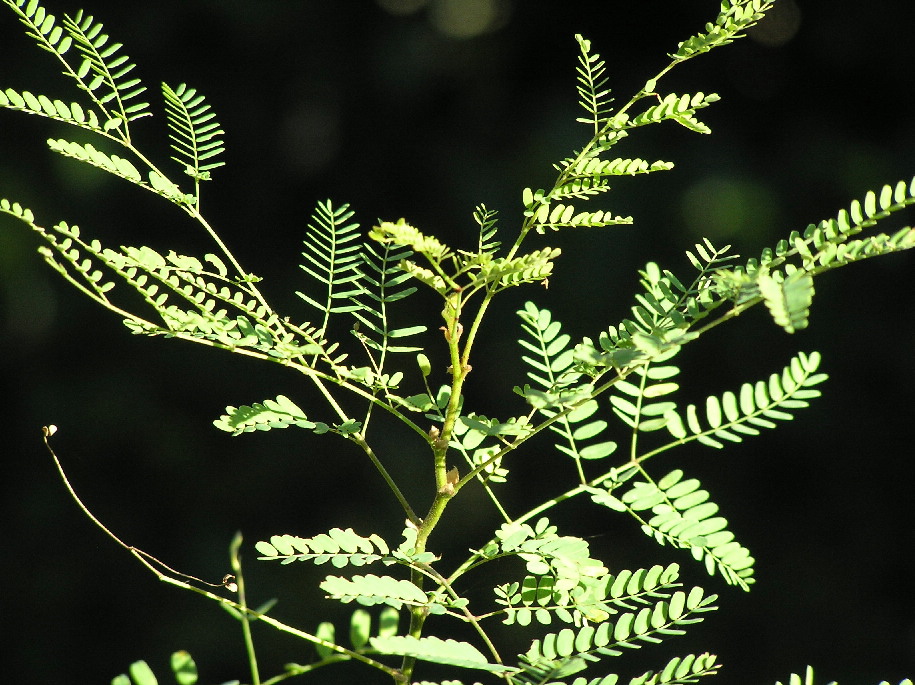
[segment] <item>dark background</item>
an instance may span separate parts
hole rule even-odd
[[[312,535],[336,525],[397,540],[403,518],[359,453],[345,441],[288,430],[232,438],[209,425],[226,407],[287,393],[318,418],[322,405],[294,375],[202,347],[130,336],[117,319],[68,289],[33,253],[37,243],[17,222],[0,224],[0,385],[6,428],[0,441],[3,469],[0,608],[5,680],[34,683],[103,683],[141,657],[165,674],[168,653],[184,647],[198,659],[204,684],[246,677],[239,626],[210,603],[160,584],[75,509],[39,439],[42,424],[61,427],[54,444],[82,498],[119,536],[187,572],[217,581],[228,569],[226,549],[235,530],[245,531],[250,601],[281,597],[275,615],[310,628],[332,616],[343,636],[349,611],[321,600],[314,569],[256,563],[250,543],[278,532]],[[301,237],[313,204],[323,198],[352,203],[364,225],[401,216],[459,247],[474,245],[473,207],[481,202],[501,211],[506,242],[518,224],[521,188],[550,184],[552,164],[586,140],[576,109],[574,32],[583,32],[606,59],[614,91],[623,102],[666,62],[664,56],[716,14],[716,2],[502,2],[486,30],[467,37],[482,2],[434,2],[404,14],[404,2],[97,2],[88,6],[137,64],[156,109],[158,81],[186,82],[206,93],[226,132],[227,165],[203,191],[204,212],[249,269],[265,277],[264,289],[276,307],[298,319],[308,315],[293,291],[307,287],[298,263]],[[758,583],[748,595],[702,573],[683,552],[657,548],[628,520],[588,508],[555,510],[566,532],[585,535],[612,569],[681,561],[687,578],[721,594],[721,609],[689,634],[605,667],[629,676],[691,650],[716,652],[725,664],[720,683],[772,683],[813,663],[822,682],[873,683],[915,676],[911,427],[915,418],[915,328],[910,285],[915,255],[899,255],[857,265],[818,280],[810,330],[788,337],[757,310],[712,333],[681,355],[684,403],[778,371],[796,350],[821,350],[830,380],[821,399],[789,425],[721,453],[697,445],[657,461],[655,474],[680,466],[710,489],[741,540],[756,555]],[[565,249],[548,291],[533,286],[506,295],[482,335],[467,390],[467,404],[503,417],[522,411],[509,389],[523,380],[512,313],[529,298],[553,310],[573,336],[592,335],[627,314],[639,269],[649,259],[688,275],[684,251],[703,235],[749,256],[889,182],[911,178],[915,165],[911,56],[911,2],[782,2],[782,12],[753,36],[680,67],[662,85],[662,90],[719,92],[724,100],[700,114],[715,132],[707,138],[668,123],[633,134],[618,154],[675,161],[674,172],[622,180],[600,206],[635,218],[635,225],[534,238]],[[202,232],[161,200],[45,150],[44,139],[74,133],[49,121],[0,112],[0,194],[31,206],[46,225],[63,218],[106,242],[199,254],[209,249]],[[0,85],[72,100],[74,93],[50,56],[34,49],[6,8],[0,14]],[[508,506],[515,513],[566,488],[573,478],[569,464],[542,448],[516,462]],[[379,452],[422,510],[433,494],[424,451],[380,423],[374,427]],[[473,493],[455,503],[432,548],[456,554],[486,540],[497,517],[483,499]],[[266,676],[312,657],[307,644],[258,630]],[[163,116],[134,123],[144,149],[167,161]],[[362,669],[346,666],[314,676],[324,682],[383,682]],[[436,302],[415,297],[419,313],[435,322]],[[437,370],[445,365],[440,347],[430,348]],[[59,15],[78,7],[56,2],[48,8]],[[456,30],[445,10],[460,9]]]

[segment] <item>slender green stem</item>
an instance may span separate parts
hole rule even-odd
[[[478,618],[473,615],[466,606],[462,606],[461,611],[465,618],[473,627],[484,642],[492,655],[496,663],[502,664],[503,662],[499,653],[496,647],[480,624]],[[451,583],[437,571],[431,567],[427,566],[424,568],[434,580],[439,583],[439,587],[443,589],[455,600],[460,599],[460,595],[454,590]]]
[[[639,381],[639,390],[638,395],[635,399],[636,415],[636,419],[632,427],[630,441],[630,451],[629,458],[632,463],[637,463],[637,454],[639,434],[639,420],[641,417],[644,398],[644,393],[648,378],[646,373],[643,372],[640,376]]]
[[[326,666],[348,660],[348,658],[342,655],[333,655],[319,661],[305,665],[290,663],[285,664],[286,671],[263,681],[262,685],[274,685],[288,679],[315,671]]]
[[[252,636],[246,596],[244,579],[239,552],[243,537],[239,531],[234,537],[230,546],[230,561],[235,576],[237,587],[238,604],[240,608],[239,615],[242,628],[243,636],[252,677],[252,685],[260,685],[260,678],[257,660]]]
[[[205,218],[196,207],[186,206],[187,213],[200,223],[203,227],[212,241],[216,244],[242,278],[248,279],[250,274],[244,270],[240,263],[234,255]],[[252,293],[263,306],[270,312],[274,311],[267,302],[265,298],[253,282],[249,282],[248,285]]]
[[[420,521],[401,490],[368,443],[362,433],[356,433],[349,436],[366,454],[393,494],[411,522],[418,526]],[[350,420],[348,416],[324,383],[322,378],[315,370],[308,367],[299,367],[299,369],[309,377],[341,421],[345,423]],[[389,405],[381,401],[370,393],[337,381],[340,384],[364,396],[374,404],[376,403],[397,416],[417,431],[422,433],[421,429]]]
[[[442,427],[431,440],[436,488],[436,494],[428,511],[418,527],[414,548],[418,553],[425,551],[427,542],[455,492],[454,485],[448,482],[447,453],[459,413],[461,392],[465,378],[470,369],[466,361],[467,357],[460,354],[459,342],[464,328],[460,320],[462,304],[461,293],[455,292],[445,298],[445,306],[442,314],[445,321],[444,335],[449,351],[452,378],[449,401],[445,409]],[[424,607],[412,607],[410,615],[409,635],[419,638],[429,611]],[[411,678],[415,665],[415,658],[405,655],[400,670],[407,679]],[[424,575],[414,568],[411,572],[411,582],[421,589],[424,583]]]
[[[162,582],[197,594],[233,609],[241,614],[271,626],[280,631],[325,647],[339,654],[343,657],[359,661],[386,673],[398,683],[407,682],[399,670],[386,665],[356,651],[348,649],[296,628],[264,614],[254,611],[240,602],[235,602],[210,591],[191,584],[174,576],[187,579],[211,587],[226,587],[227,580],[217,583],[208,582],[197,577],[175,570],[148,553],[140,549],[127,544],[118,537],[97,518],[80,499],[70,482],[55,452],[49,444],[49,438],[57,430],[52,425],[43,429],[44,442],[69,493],[80,509],[93,523],[120,546],[131,553],[135,558]],[[244,581],[240,576],[240,562],[237,567],[233,564],[237,579]],[[161,569],[165,569],[168,573],[164,573]],[[240,536],[235,538],[240,542]]]
[[[411,523],[418,526],[421,522],[401,490],[368,443],[360,433],[356,433],[349,438],[362,448],[391,491],[406,514]]]

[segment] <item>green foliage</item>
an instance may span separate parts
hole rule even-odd
[[[321,302],[302,292],[297,292],[298,296],[319,311],[322,323],[317,327],[319,335],[325,335],[330,316],[335,313],[350,312],[360,307],[350,300],[360,290],[351,284],[359,279],[360,245],[353,242],[360,238],[358,223],[348,221],[354,216],[348,205],[336,207],[329,200],[318,204],[307,229],[302,256],[305,262],[299,267],[325,287]],[[346,304],[334,304],[340,300]]]
[[[698,133],[711,133],[696,113],[719,100],[716,94],[658,92],[659,83],[673,67],[737,39],[772,7],[770,0],[724,0],[715,22],[678,45],[669,62],[624,104],[612,110],[606,62],[580,34],[576,89],[589,134],[580,148],[555,164],[556,177],[547,188],[525,188],[510,245],[496,213],[479,204],[472,215],[474,239],[468,249],[450,245],[406,220],[381,220],[364,233],[348,204],[319,201],[304,234],[301,268],[307,277],[298,295],[312,321],[298,324],[272,307],[259,289],[260,278],[243,268],[200,211],[200,186],[220,165],[224,134],[209,104],[193,87],[162,85],[168,152],[189,179],[188,193],[134,144],[129,126],[151,114],[133,65],[93,17],[80,12],[59,22],[36,0],[4,0],[35,43],[62,65],[83,104],[9,87],[0,91],[0,107],[76,127],[95,142],[48,139],[50,150],[163,197],[198,224],[213,245],[201,258],[151,246],[110,248],[66,220],[46,227],[22,203],[0,198],[0,212],[27,226],[41,241],[39,252],[49,266],[87,297],[120,317],[133,334],[181,339],[282,366],[305,380],[319,402],[305,411],[285,395],[226,409],[213,426],[234,435],[292,426],[340,436],[374,468],[405,516],[404,542],[392,549],[381,535],[336,527],[308,538],[284,533],[254,544],[261,560],[329,566],[346,575],[327,575],[318,585],[329,601],[381,608],[374,633],[370,611],[350,608],[347,645],[330,621],[319,622],[314,634],[268,615],[273,599],[252,610],[247,603],[237,537],[230,548],[233,573],[216,585],[176,571],[136,548],[122,545],[162,580],[217,602],[241,624],[253,682],[261,682],[250,623],[287,633],[314,645],[317,661],[286,664],[273,683],[342,661],[357,661],[399,683],[412,682],[419,661],[466,669],[512,684],[611,685],[628,681],[615,674],[570,677],[646,644],[665,643],[714,610],[717,597],[699,586],[683,590],[676,562],[619,570],[593,555],[588,539],[560,531],[545,513],[571,499],[585,500],[601,517],[624,512],[658,545],[686,549],[715,579],[748,590],[754,582],[754,559],[728,527],[710,493],[678,467],[655,478],[653,459],[675,450],[686,460],[698,443],[719,449],[787,421],[819,394],[821,355],[799,353],[781,372],[681,408],[677,398],[691,383],[673,361],[687,345],[760,303],[787,334],[807,328],[818,275],[855,262],[915,247],[915,228],[855,237],[915,202],[915,180],[886,185],[829,219],[795,232],[746,262],[703,237],[686,255],[693,272],[686,278],[651,261],[638,274],[638,287],[626,319],[575,339],[551,311],[528,300],[518,312],[525,380],[501,420],[472,410],[464,386],[492,300],[510,288],[547,285],[563,255],[558,247],[523,245],[533,234],[572,228],[597,229],[631,223],[633,218],[583,204],[609,192],[618,179],[672,169],[673,162],[610,154],[611,149],[651,125],[670,121]],[[462,491],[480,482],[496,511],[492,537],[462,559],[443,559],[434,551],[438,524],[470,500]],[[518,451],[542,433],[552,440],[529,445],[535,460],[520,465],[554,473],[559,493],[517,515],[491,486],[507,484]],[[405,492],[386,464],[417,458],[407,441],[369,438],[374,412],[401,423],[422,455],[409,465],[431,470],[434,492]],[[717,657],[708,653],[668,658],[660,668],[628,679],[630,685],[693,683],[718,671]],[[419,314],[405,299],[417,293],[435,301],[442,320],[401,325],[393,309]],[[509,655],[494,644],[493,618],[516,629],[531,644],[523,654]],[[185,652],[176,652],[171,665],[179,685],[196,684],[196,665]],[[156,685],[155,676],[145,662],[135,662],[115,685]],[[499,577],[490,594],[471,592],[484,565]],[[389,574],[351,572],[373,564],[388,568]],[[434,350],[448,361],[436,370],[430,360]],[[427,503],[419,516],[412,500]]]
[[[226,407],[226,413],[213,423],[215,427],[235,435],[256,430],[268,430],[274,428],[285,428],[293,425],[303,428],[312,429],[318,432],[325,432],[330,428],[323,424],[319,425],[308,420],[303,411],[285,395],[280,395],[274,400],[269,399],[261,403],[256,403],[250,406],[232,407]]]
[[[84,162],[135,183],[151,188],[143,182],[141,174],[129,160],[115,155],[107,155],[90,144],[82,144],[61,139],[51,139],[47,141],[50,149],[63,155]]]
[[[508,583],[494,588],[497,603],[506,606],[504,624],[530,625],[534,621],[543,625],[550,625],[554,620],[579,625],[586,621],[600,623],[623,610],[633,610],[650,602],[652,598],[667,597],[678,585],[679,565],[672,564],[665,567],[659,565],[634,571],[624,569],[615,574],[605,573],[582,578],[574,585],[565,584],[565,589],[557,586],[557,578],[547,575],[526,575],[522,582]]]
[[[807,666],[803,676],[796,674],[791,674],[784,685],[811,685],[815,685],[814,672],[813,667]],[[912,685],[913,682],[910,678],[899,681],[898,685]],[[890,685],[890,681],[882,681],[877,685]],[[838,685],[837,681],[832,681],[827,685]],[[783,684],[780,680],[776,685],[783,685]]]
[[[721,0],[721,10],[714,23],[707,23],[705,32],[697,34],[685,41],[679,43],[677,52],[672,57],[677,60],[684,60],[730,43],[735,39],[741,37],[745,30],[756,24],[773,5],[774,0]]]
[[[261,541],[254,546],[261,555],[261,559],[281,559],[284,564],[297,560],[308,560],[319,565],[330,561],[333,566],[342,567],[349,564],[359,566],[389,557],[390,549],[383,539],[375,534],[365,537],[359,536],[351,529],[332,528],[328,533],[307,539],[289,535],[272,536],[269,542]]]
[[[184,172],[196,180],[210,180],[210,170],[223,166],[225,162],[213,160],[224,151],[223,141],[219,136],[224,135],[203,95],[199,95],[195,89],[183,84],[174,89],[163,82],[162,87],[172,149],[174,153],[172,160],[184,165]]]
[[[526,571],[533,577],[545,579],[550,589],[563,594],[564,605],[582,610],[587,616],[595,602],[587,591],[597,580],[606,578],[608,571],[601,561],[591,557],[588,542],[578,537],[558,535],[556,528],[545,517],[538,520],[534,526],[526,524],[505,524],[497,531],[494,539],[478,553],[486,560],[507,556],[517,556],[524,562]],[[497,593],[507,597],[508,592],[500,592],[497,588]]]
[[[582,52],[579,58],[579,66],[576,70],[578,74],[578,83],[579,103],[588,115],[586,118],[579,118],[578,121],[592,125],[595,134],[599,132],[605,120],[605,116],[609,112],[610,90],[607,84],[609,80],[605,73],[605,61],[596,53],[591,53],[591,42],[577,33],[575,37]]]
[[[679,95],[672,93],[660,98],[659,104],[651,106],[626,123],[631,127],[636,127],[669,119],[693,131],[706,134],[711,133],[711,129],[706,125],[694,117],[695,111],[721,99],[717,94],[705,94],[700,92],[693,95]]]
[[[371,642],[373,648],[384,654],[407,656],[426,661],[466,668],[503,673],[515,671],[498,664],[488,663],[485,656],[470,643],[450,639],[444,640],[434,637],[393,636],[373,638]]]
[[[620,648],[638,648],[640,642],[657,643],[663,641],[661,636],[682,634],[686,631],[680,627],[704,620],[699,614],[716,609],[713,602],[718,598],[714,595],[705,596],[701,587],[694,587],[688,593],[680,591],[673,593],[669,599],[660,600],[636,612],[621,613],[612,621],[603,621],[595,627],[587,624],[577,630],[565,627],[557,633],[549,633],[534,641],[523,657],[525,663],[542,665],[544,661],[551,662],[551,668],[566,669],[573,664],[596,661],[602,656],[620,656]]]
[[[84,110],[77,102],[65,103],[57,99],[53,100],[44,95],[34,95],[28,91],[19,92],[11,88],[0,90],[0,107],[21,111],[32,114],[75,125],[97,133],[104,130],[94,110]]]
[[[431,602],[429,597],[413,583],[408,580],[372,574],[356,575],[349,578],[338,576],[328,576],[318,586],[327,593],[329,597],[345,603],[354,601],[367,606],[378,604],[385,604],[399,610],[404,604],[415,607],[421,607],[432,613],[444,613],[445,607],[440,604]]]
[[[359,290],[355,295],[355,304],[352,308],[352,314],[363,328],[354,332],[367,347],[379,353],[377,358],[373,357],[373,363],[379,374],[384,365],[386,353],[400,353],[421,351],[422,347],[391,343],[398,339],[412,337],[425,332],[427,326],[419,325],[393,329],[389,321],[388,312],[390,305],[415,293],[417,287],[403,284],[410,280],[410,275],[401,270],[400,265],[412,255],[412,251],[393,249],[387,245],[377,248],[370,244],[364,244],[360,272]]]
[[[705,399],[705,421],[709,428],[703,428],[696,405],[687,405],[685,425],[679,413],[671,406],[665,413],[665,427],[677,438],[683,441],[694,440],[719,449],[725,445],[717,438],[731,442],[741,442],[744,436],[759,436],[758,427],[767,428],[777,427],[773,420],[790,420],[794,417],[788,410],[809,407],[809,400],[820,396],[820,391],[812,388],[827,379],[827,374],[817,373],[821,359],[817,352],[808,354],[800,353],[778,374],[771,374],[766,382],[761,380],[753,384],[744,383],[738,393],[727,391],[719,397],[712,395]]]
[[[366,610],[361,608],[354,611],[350,617],[349,634],[350,643],[355,651],[365,651],[370,648],[370,640],[372,636],[372,615]],[[399,615],[397,610],[391,607],[385,607],[378,615],[377,637],[386,638],[397,634]],[[323,622],[317,628],[316,635],[333,644],[336,637],[336,630],[333,624],[329,622]],[[331,648],[321,644],[315,644],[316,651],[319,658],[323,660],[335,660],[339,658]],[[288,664],[286,670],[292,670]],[[304,668],[296,665],[300,669]]]
[[[684,657],[674,657],[658,672],[649,671],[638,677],[630,680],[630,685],[659,685],[663,683],[673,684],[697,682],[700,677],[717,674],[720,664],[717,663],[717,656],[706,653],[698,655],[689,654]],[[608,681],[607,685],[611,685],[616,681]]]
[[[761,270],[757,275],[757,286],[765,304],[776,324],[781,325],[789,334],[808,326],[809,309],[812,302],[814,292],[813,279],[808,272],[797,269],[780,278],[771,276],[767,270]]]
[[[189,653],[182,650],[171,654],[170,663],[173,676],[177,685],[195,685],[198,681],[198,676],[196,664]],[[149,665],[144,661],[140,660],[131,664],[128,673],[119,675],[112,679],[111,685],[157,685],[158,681]]]
[[[126,78],[135,67],[121,51],[122,44],[110,41],[109,36],[102,32],[103,26],[81,10],[73,16],[65,15],[61,23],[39,3],[33,0],[4,0],[26,28],[26,33],[42,49],[55,55],[64,65],[64,74],[75,80],[79,89],[85,93],[105,118],[100,129],[127,142],[130,138],[128,127],[129,122],[151,114],[147,111],[149,104],[137,99],[146,89],[137,78]],[[25,106],[15,107],[37,114],[42,114],[97,131],[99,121],[91,111],[84,117],[82,107],[42,107],[51,100],[34,95]],[[6,91],[7,99],[17,99],[10,97],[12,91]]]
[[[689,549],[696,560],[702,562],[711,576],[717,570],[729,584],[738,585],[747,591],[754,581],[753,568],[754,560],[747,549],[735,541],[735,535],[726,529],[727,520],[717,515],[719,508],[710,498],[708,491],[699,488],[700,482],[696,479],[684,479],[682,470],[676,469],[657,481],[638,481],[618,497],[596,489],[591,499],[597,503],[619,511],[627,511],[641,523],[642,530],[659,543]],[[651,510],[651,518],[644,518],[640,512]]]

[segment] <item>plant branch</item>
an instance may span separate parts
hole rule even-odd
[[[239,531],[234,537],[230,545],[230,555],[231,565],[237,580],[237,586],[238,604],[240,608],[239,616],[242,627],[244,641],[252,678],[252,685],[260,685],[260,678],[257,660],[251,630],[246,597],[245,586],[239,551],[242,541],[242,536]]]
[[[49,443],[49,439],[57,430],[56,426],[50,425],[42,429],[44,442],[69,493],[83,513],[110,538],[136,558],[162,582],[186,590],[196,593],[245,615],[269,625],[280,631],[325,647],[345,657],[359,661],[386,673],[399,683],[407,682],[398,670],[355,651],[346,648],[296,628],[266,615],[253,610],[239,602],[235,602],[212,592],[179,579],[184,578],[211,587],[233,588],[235,577],[231,574],[227,574],[220,583],[212,583],[174,569],[147,553],[122,541],[93,514],[78,496],[71,484],[55,452]],[[166,574],[160,569],[164,569],[178,578]],[[240,571],[240,563],[236,568],[233,563],[233,567]],[[240,535],[235,538],[240,541]]]

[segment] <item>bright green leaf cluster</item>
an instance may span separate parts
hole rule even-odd
[[[451,639],[445,640],[435,637],[392,636],[375,638],[371,640],[372,647],[382,654],[409,656],[425,661],[499,673],[506,673],[518,670],[497,664],[488,663],[486,657],[470,643]]]
[[[717,609],[714,603],[718,597],[714,595],[706,596],[701,587],[694,587],[688,592],[678,591],[673,593],[668,600],[660,600],[636,612],[629,612],[618,615],[614,621],[605,621],[596,626],[586,625],[576,630],[565,628],[556,633],[549,633],[540,639],[534,640],[524,656],[525,660],[534,665],[542,665],[543,660],[551,663],[555,668],[556,661],[595,661],[602,656],[616,656],[620,654],[619,648],[635,647],[640,642],[660,642],[663,638],[659,636],[684,634],[685,630],[681,627],[704,620],[700,614]]]
[[[915,202],[915,179],[869,191],[834,218],[807,227],[737,267],[729,250],[703,239],[685,254],[697,273],[683,280],[652,261],[639,273],[639,287],[626,319],[576,343],[549,310],[528,301],[518,313],[528,383],[514,390],[530,405],[500,421],[464,408],[464,385],[476,339],[494,297],[510,287],[550,283],[560,248],[522,245],[532,234],[561,229],[629,224],[633,218],[581,205],[611,190],[619,177],[670,170],[673,162],[609,155],[611,149],[648,125],[670,120],[698,133],[711,132],[696,113],[719,99],[716,94],[657,92],[659,82],[676,64],[737,39],[764,16],[772,0],[723,0],[716,22],[679,45],[670,62],[614,112],[604,60],[580,34],[576,88],[590,134],[579,150],[554,165],[557,178],[547,189],[524,189],[519,230],[503,253],[496,213],[479,204],[473,213],[476,237],[472,249],[453,248],[404,220],[381,221],[364,236],[349,205],[319,201],[304,234],[301,266],[310,286],[297,293],[314,319],[298,326],[275,310],[200,212],[200,183],[221,165],[225,135],[206,99],[192,87],[161,84],[170,151],[194,186],[187,193],[132,142],[130,123],[150,113],[132,63],[94,18],[82,12],[58,22],[37,0],[0,0],[14,12],[39,47],[56,57],[80,91],[82,104],[11,88],[0,89],[0,107],[72,125],[106,142],[50,139],[49,149],[164,197],[201,226],[217,248],[201,258],[147,247],[106,248],[66,221],[45,229],[19,202],[1,199],[0,211],[25,223],[42,241],[40,253],[52,268],[87,296],[120,316],[134,333],[175,337],[284,365],[312,383],[334,423],[315,422],[287,395],[230,408],[213,425],[234,435],[292,426],[339,434],[364,453],[406,513],[404,541],[394,550],[379,536],[336,527],[310,538],[279,534],[255,545],[263,560],[325,564],[339,569],[381,563],[402,575],[326,576],[319,588],[337,602],[383,607],[375,637],[370,613],[360,608],[350,614],[349,647],[338,644],[333,623],[322,621],[313,636],[266,615],[273,599],[252,610],[247,606],[235,542],[229,600],[204,590],[244,626],[252,663],[254,650],[246,629],[255,619],[315,643],[318,663],[289,665],[274,682],[344,660],[358,660],[400,681],[412,680],[415,660],[488,672],[518,685],[619,685],[616,674],[565,681],[605,657],[679,634],[715,607],[704,589],[681,590],[677,564],[611,572],[582,536],[564,535],[542,513],[582,494],[605,511],[629,514],[656,542],[686,549],[710,571],[747,590],[753,582],[753,557],[732,535],[710,494],[678,468],[656,481],[647,471],[656,456],[694,441],[718,448],[777,425],[819,395],[819,354],[797,355],[781,373],[680,409],[675,399],[687,384],[671,361],[685,345],[757,303],[789,334],[807,327],[818,274],[862,259],[915,247],[915,229],[851,238]],[[433,531],[470,479],[449,461],[455,451],[462,455],[504,519],[492,538],[446,578],[429,541]],[[514,518],[488,485],[505,481],[514,451],[541,433],[555,437],[551,450],[569,458],[577,479],[574,487]],[[417,515],[380,447],[365,436],[375,410],[402,422],[425,449],[436,480],[428,512]],[[466,574],[504,558],[524,567],[493,589],[495,610],[474,613],[460,591]],[[686,684],[718,671],[716,656],[689,654],[629,680],[629,685]],[[396,305],[419,290],[412,278],[429,289],[444,322],[439,351],[422,347],[428,326],[399,320]],[[491,617],[536,631],[530,648],[507,666],[483,624]],[[463,622],[488,653],[472,643],[430,636],[429,616]],[[189,654],[177,652],[171,664],[179,685],[194,685],[198,675]],[[135,662],[115,685],[156,685],[155,676],[145,662]],[[157,316],[149,320],[114,301],[116,282]],[[410,615],[410,635],[396,635],[400,610]],[[602,461],[617,454],[618,440],[627,440],[626,456],[614,466]],[[403,657],[399,669],[374,658],[379,654]],[[403,352],[416,352],[416,364],[397,365]],[[355,339],[355,353],[344,344],[342,333]],[[397,444],[396,458],[411,454]],[[448,382],[434,389],[447,368]],[[344,402],[335,389],[352,393]],[[541,626],[565,624],[545,633]]]
[[[171,654],[170,663],[172,673],[177,685],[196,685],[198,678],[197,666],[189,653],[182,650]],[[111,685],[158,685],[158,681],[153,671],[145,661],[140,660],[131,664],[128,673],[119,675],[112,679]]]
[[[378,561],[390,556],[390,549],[383,539],[374,533],[366,537],[358,536],[352,529],[332,528],[325,534],[321,534],[311,538],[304,538],[288,535],[276,535],[271,537],[269,541],[259,541],[255,546],[262,559],[280,559],[284,564],[296,561],[310,561],[316,564],[330,563],[338,569],[348,565],[359,566]]]
[[[274,399],[270,399],[248,406],[234,407],[230,406],[226,407],[226,413],[214,422],[214,426],[219,429],[236,435],[257,430],[269,430],[273,428],[284,428],[295,425],[299,427],[318,431],[322,429],[325,433],[328,429],[326,425],[320,426],[308,419],[301,408],[284,395],[279,395]]]
[[[722,0],[720,12],[714,23],[706,24],[706,32],[695,35],[685,41],[679,43],[677,52],[671,56],[678,60],[684,60],[730,43],[737,38],[741,37],[746,30],[757,23],[773,5],[774,0]]]
[[[720,449],[725,445],[720,441],[741,442],[744,436],[754,436],[760,434],[758,428],[775,428],[775,420],[790,420],[794,417],[789,411],[807,407],[810,400],[820,396],[820,391],[813,388],[828,378],[827,374],[817,373],[822,358],[816,351],[809,354],[798,353],[780,373],[770,375],[768,379],[742,385],[737,393],[727,391],[719,397],[714,395],[707,397],[705,403],[705,422],[708,427],[703,426],[696,405],[691,404],[686,407],[685,419],[672,407],[665,415],[666,421],[665,425],[674,437],[684,441],[694,439],[702,443]]]
[[[203,96],[195,89],[183,84],[174,89],[163,82],[162,87],[168,126],[170,130],[169,136],[174,154],[173,160],[184,166],[185,173],[197,181],[210,180],[210,170],[223,166],[226,162],[214,160],[225,150],[221,136],[225,134],[215,119],[215,115]]]
[[[710,494],[701,488],[698,479],[684,479],[682,470],[676,469],[656,482],[639,481],[618,497],[620,505],[642,522],[642,530],[661,544],[669,544],[690,550],[695,559],[704,563],[710,575],[718,570],[728,583],[741,586],[746,591],[754,581],[753,572],[754,560],[747,549],[735,541],[735,535],[726,529],[728,524],[726,519],[717,515],[720,507],[709,500]],[[644,520],[639,512],[651,510],[652,517]],[[602,497],[598,501],[606,505],[606,500]]]

